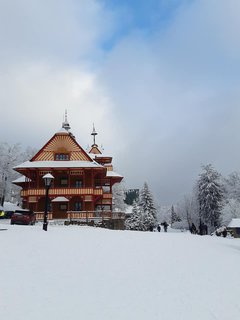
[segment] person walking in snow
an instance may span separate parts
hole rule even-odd
[[[168,225],[166,221],[163,223],[164,231],[165,232],[167,232]]]
[[[161,230],[161,227],[159,223],[157,227],[158,232],[162,231]]]
[[[198,233],[197,232],[196,226],[195,226],[193,222],[191,228],[191,233],[194,234]]]

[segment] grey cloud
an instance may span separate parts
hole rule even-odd
[[[114,25],[114,19],[110,11],[104,10],[104,7],[98,2],[94,0],[71,1],[45,0],[40,1],[32,0],[19,0],[6,1],[2,0],[0,3],[0,30],[1,46],[0,57],[6,61],[12,60],[19,62],[32,60],[35,61],[46,61],[50,60],[52,63],[59,60],[67,63],[79,61],[79,59],[87,55],[93,55],[92,52],[99,52],[99,44],[103,39],[107,39]]]
[[[104,54],[102,50],[103,43],[107,37],[111,37],[120,23],[113,19],[122,15],[105,9],[99,1],[26,1],[0,1],[1,70],[0,79],[0,110],[5,122],[0,128],[1,141],[19,142],[36,147],[41,147],[60,125],[64,108],[69,107],[69,119],[74,133],[83,146],[92,141],[89,135],[93,121],[99,133],[98,142],[104,144],[106,152],[113,154],[116,169],[124,175],[128,187],[140,187],[146,179],[161,203],[174,203],[185,193],[189,192],[198,174],[201,164],[212,162],[216,168],[226,174],[239,168],[239,122],[240,116],[239,95],[239,22],[238,15],[240,4],[236,1],[218,1],[210,0],[187,2],[176,12],[166,29],[157,29],[151,34],[135,30],[120,39],[115,39],[115,47]]]
[[[223,1],[217,2],[217,10],[213,10],[215,1],[194,2],[191,6],[182,8],[165,33],[157,31],[147,39],[145,34],[133,34],[118,44],[111,54],[101,77],[105,82],[113,99],[119,121],[124,122],[124,136],[129,142],[124,153],[129,155],[123,166],[130,185],[140,185],[144,180],[148,180],[155,193],[162,202],[176,202],[185,193],[190,192],[202,164],[211,162],[222,172],[226,174],[239,168],[240,153],[237,147],[240,141],[238,131],[238,123],[240,118],[239,97],[239,57],[231,55],[234,50],[239,51],[239,30],[228,26],[237,26],[239,22],[237,11],[240,5],[234,1],[227,3]],[[124,157],[120,154],[119,166]]]

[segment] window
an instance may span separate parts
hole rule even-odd
[[[55,160],[60,161],[68,161],[69,159],[69,154],[62,153],[59,153],[55,154]]]
[[[75,202],[74,205],[74,210],[77,211],[81,211],[82,206],[81,202],[77,201],[79,202]]]
[[[103,192],[106,193],[110,193],[110,186],[103,186]]]
[[[61,204],[60,203],[59,208],[61,211],[66,211],[67,209],[67,204]]]
[[[60,178],[60,185],[63,186],[67,186],[68,184],[68,179],[66,178]]]
[[[76,188],[82,188],[82,180],[76,180],[75,185]]]

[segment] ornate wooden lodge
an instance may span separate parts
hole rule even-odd
[[[49,197],[50,201],[48,219],[63,219],[67,221],[80,221],[89,223],[99,221],[108,222],[108,225],[113,228],[123,228],[124,214],[112,211],[112,187],[115,183],[119,183],[123,178],[122,176],[113,171],[112,161],[112,157],[103,154],[94,140],[97,134],[94,127],[92,132],[93,140],[93,144],[88,152],[84,151],[70,131],[70,127],[65,113],[65,119],[59,132],[54,135],[31,160],[23,163],[13,168],[23,175],[12,183],[22,187],[21,194],[24,208],[28,208],[36,212],[38,220],[43,220],[43,216],[45,207],[45,189],[44,182],[42,177],[47,173],[51,173],[54,178],[52,185],[49,191]]]

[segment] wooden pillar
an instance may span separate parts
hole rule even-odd
[[[68,188],[71,188],[71,182],[70,175],[71,177],[70,172],[70,168],[68,171]]]
[[[86,188],[86,182],[85,179],[86,181],[85,176],[85,170],[83,170],[82,179],[83,188]]]
[[[27,189],[30,189],[31,178],[30,178],[28,178],[28,183]],[[31,177],[30,172],[30,170],[28,170],[28,177],[30,176]]]
[[[81,211],[86,211],[85,208],[85,200],[83,195],[83,201],[82,202],[83,206],[83,210]]]
[[[70,211],[70,205],[71,197],[67,203],[67,211]]]
[[[39,170],[36,170],[36,177],[35,188],[39,189]]]
[[[52,174],[54,177],[54,179],[53,179],[51,188],[54,188],[55,184],[56,174],[53,169]]]

